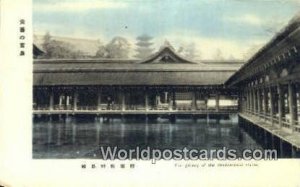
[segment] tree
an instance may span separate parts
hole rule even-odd
[[[44,36],[44,40],[42,45],[43,49],[45,52],[44,58],[70,58],[74,59],[79,58],[83,58],[84,56],[83,52],[82,52],[78,50],[77,51],[73,50],[75,48],[70,44],[65,42],[54,40],[52,38],[48,31]]]
[[[219,61],[224,60],[224,58],[221,50],[219,49],[217,49],[213,57],[214,60],[221,60]]]
[[[186,58],[192,60],[196,58],[197,57],[199,56],[197,55],[198,54],[200,53],[198,53],[196,54],[196,50],[195,45],[194,43],[189,43],[191,44],[185,45],[180,46],[177,52],[177,53]]]
[[[145,34],[140,36],[139,36],[136,38],[138,42],[136,43],[137,47],[136,52],[137,50],[137,54],[134,56],[139,59],[144,59],[151,55],[152,54],[154,49],[150,46],[154,44],[149,41],[153,38]]]
[[[108,52],[105,45],[104,45],[99,41],[101,40],[98,40],[98,44],[99,46],[97,51],[95,57],[106,58],[107,58],[108,54]]]
[[[108,52],[105,46],[99,46],[97,52],[96,53],[96,57],[105,58],[107,58],[108,54]]]
[[[50,57],[51,49],[50,51],[51,36],[49,32],[47,32],[43,38],[43,42],[42,46],[45,52],[45,58]]]
[[[111,41],[111,42],[106,45],[105,49],[107,52],[106,58],[125,58],[125,59],[129,57],[130,45],[130,44],[125,38],[121,37],[117,36],[119,37],[114,37]]]

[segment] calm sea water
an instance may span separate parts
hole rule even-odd
[[[142,148],[149,147],[155,149],[182,149],[185,147],[188,149],[221,149],[224,147],[231,149],[235,149],[239,152],[246,148],[253,149],[262,149],[262,146],[257,142],[239,126],[237,116],[231,116],[229,119],[219,120],[198,119],[197,122],[190,119],[177,119],[175,123],[170,123],[168,119],[159,119],[153,122],[142,120],[124,119],[126,120],[115,119],[108,122],[103,122],[92,120],[78,120],[56,121],[50,122],[46,120],[35,121],[33,125],[33,158],[102,158],[100,151],[101,146],[110,146],[127,149],[134,149],[138,146]]]

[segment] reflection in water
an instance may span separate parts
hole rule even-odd
[[[96,129],[96,145],[98,145],[100,141],[100,136],[101,124],[99,123],[95,123]]]
[[[72,143],[75,144],[76,140],[76,124],[74,123],[72,123]]]
[[[52,123],[50,122],[49,121],[47,125],[48,129],[47,128],[48,132],[47,134],[48,136],[47,137],[49,138],[47,139],[48,141],[47,140],[48,144],[51,144],[52,140]]]
[[[148,143],[149,129],[148,119],[145,124],[145,132],[144,141],[147,145]]]
[[[198,149],[221,149],[225,146],[240,151],[246,148],[262,148],[259,144],[250,137],[244,130],[240,128],[237,122],[231,119],[224,120],[204,119],[193,120],[191,119],[177,119],[175,123],[170,123],[169,120],[159,118],[155,122],[146,120],[141,120],[117,119],[104,122],[100,120],[80,120],[70,119],[63,121],[42,121],[34,122],[33,129],[33,158],[87,158],[100,157],[99,152],[100,146],[118,146],[118,148],[131,149],[135,149],[137,145],[141,148],[145,148],[148,146],[154,149],[173,149],[177,148],[182,149],[185,147],[189,149],[193,148]]]

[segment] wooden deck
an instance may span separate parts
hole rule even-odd
[[[237,110],[218,110],[220,111],[212,110],[122,110],[72,110],[33,110],[33,114],[36,115],[43,115],[64,114],[70,115],[83,114],[88,114],[93,115],[91,114],[98,115],[112,114],[131,115],[158,115],[160,114],[164,115],[169,114],[169,115],[173,114],[180,115],[191,115],[212,114],[233,114],[237,113]]]
[[[298,149],[300,149],[300,133],[298,132],[291,132],[291,130],[284,127],[281,127],[280,129],[279,125],[275,124],[272,125],[270,122],[256,116],[251,115],[249,114],[239,113],[239,116],[247,120],[257,126],[269,132],[274,135],[287,142]]]

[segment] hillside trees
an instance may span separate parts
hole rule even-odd
[[[52,39],[52,38],[49,32],[47,32],[43,38],[42,48],[45,53],[43,56],[45,58],[54,58],[58,59],[63,58],[69,58],[73,59],[80,58],[84,57],[83,52],[73,50],[73,46],[70,44],[65,42]]]

